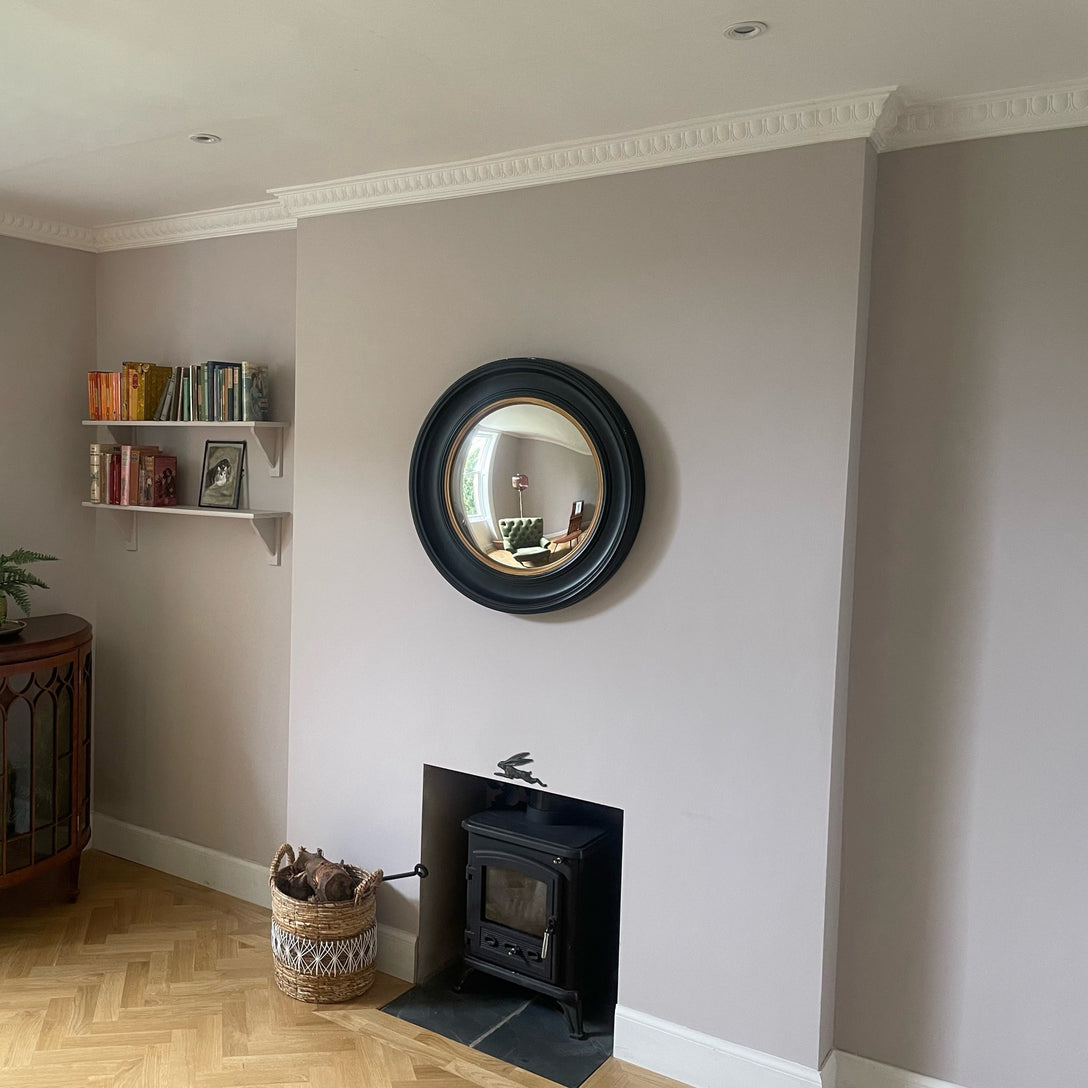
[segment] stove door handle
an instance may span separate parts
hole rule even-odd
[[[553,916],[548,919],[543,939],[540,956],[541,961],[547,960],[552,935],[555,929],[557,919]]]

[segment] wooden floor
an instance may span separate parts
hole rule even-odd
[[[317,1007],[288,999],[274,984],[269,939],[270,911],[93,850],[84,855],[80,901],[68,905],[50,877],[0,893],[0,1088],[141,1088],[147,1086],[222,1088],[293,1085],[338,1088],[555,1088],[553,1083],[378,1011],[408,985],[381,973],[370,993],[350,1004]],[[611,1059],[586,1082],[586,1088],[669,1088],[677,1083]]]

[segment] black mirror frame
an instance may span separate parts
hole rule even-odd
[[[412,516],[422,545],[439,572],[460,592],[480,604],[507,613],[532,614],[562,609],[588,596],[612,576],[629,553],[638,531],[644,506],[645,484],[641,451],[630,424],[617,403],[598,383],[570,365],[547,359],[511,358],[488,363],[459,378],[435,403],[418,433],[411,461],[409,487]],[[584,428],[599,457],[602,485],[600,506],[591,536],[567,560],[538,574],[505,573],[492,567],[468,549],[450,518],[445,475],[453,445],[467,424],[496,403],[519,398],[542,400],[566,412]]]

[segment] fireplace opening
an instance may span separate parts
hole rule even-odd
[[[424,770],[422,859],[431,876],[421,885],[417,986],[386,1007],[386,1011],[562,1084],[579,1085],[611,1052],[618,972],[620,883],[623,819],[621,810],[589,801],[427,765]]]

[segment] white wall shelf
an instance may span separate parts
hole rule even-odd
[[[116,431],[121,429],[142,428],[182,428],[208,430],[239,429],[251,431],[262,450],[268,463],[270,477],[281,477],[283,472],[282,457],[284,431],[290,424],[277,421],[179,421],[153,420],[82,420],[84,426],[106,428],[116,437]]]
[[[290,516],[289,512],[245,509],[231,510],[186,506],[155,507],[102,504],[83,501],[82,506],[94,509],[129,515],[131,519],[129,536],[125,546],[127,550],[138,551],[138,537],[137,533],[138,515],[145,514],[154,515],[158,514],[224,518],[249,521],[262,541],[268,553],[268,563],[279,567],[281,560],[282,538],[282,521]]]

